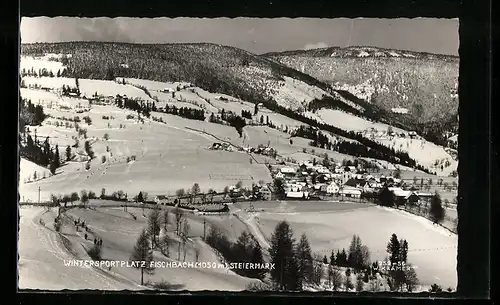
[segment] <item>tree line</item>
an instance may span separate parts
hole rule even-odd
[[[20,145],[20,154],[25,158],[33,162],[38,165],[45,167],[48,167],[51,173],[54,174],[56,173],[56,169],[61,166],[61,162],[58,145],[55,145],[55,147],[51,147],[48,136],[41,145],[35,133],[35,140],[28,134],[26,138],[26,145]]]
[[[418,203],[408,202],[402,198],[397,198],[393,192],[388,187],[384,187],[377,195],[375,195],[378,200],[378,203],[383,206],[392,207],[406,206],[408,204],[412,207]],[[446,211],[442,205],[442,200],[440,194],[436,192],[430,199],[430,205],[428,209],[428,214],[431,220],[436,224],[441,223],[444,219],[446,215]]]
[[[396,234],[392,235],[386,248],[389,258],[387,262],[370,261],[370,252],[367,246],[363,244],[359,236],[353,236],[348,250],[331,251],[330,257],[313,254],[306,234],[302,234],[299,241],[295,240],[293,231],[286,220],[277,224],[271,237],[269,252],[271,263],[274,263],[274,268],[269,273],[271,280],[271,285],[256,289],[275,290],[300,291],[307,287],[328,285],[332,290],[337,291],[343,288],[346,292],[354,289],[358,291],[368,290],[380,291],[380,284],[377,274],[386,276],[389,287],[392,291],[414,291],[419,283],[415,270],[407,261],[409,245],[406,240],[397,238]],[[356,275],[356,283],[352,281],[352,274]]]
[[[21,98],[19,101],[19,114],[20,112],[19,120],[19,124],[20,130],[24,130],[25,125],[36,126],[40,125],[47,117],[47,114],[45,114],[42,105],[34,105],[30,99]]]
[[[185,261],[187,253],[187,244],[189,239],[190,227],[189,223],[182,209],[176,208],[171,211],[165,209],[161,213],[159,208],[155,208],[147,215],[147,226],[141,232],[136,242],[130,257],[130,261],[144,261],[144,265],[139,264],[135,266],[141,273],[140,283],[144,286],[144,274],[153,274],[155,269],[154,262],[153,251],[157,250],[167,257],[171,257],[170,249],[174,242],[178,242],[177,255],[177,260]],[[175,228],[174,233],[178,237],[178,241],[169,236],[168,231],[168,224],[172,224]],[[195,248],[195,260],[197,261],[200,254],[199,249]],[[172,220],[170,216],[172,214],[174,219]]]
[[[186,107],[180,107],[165,105],[163,111],[159,111],[157,107],[155,102],[147,102],[139,101],[125,97],[119,97],[116,101],[117,106],[120,108],[125,108],[136,111],[138,112],[139,118],[141,114],[150,119],[150,112],[161,112],[179,116],[184,118],[205,121],[205,114],[204,110],[200,110]]]
[[[257,263],[261,264],[264,263],[263,255],[261,246],[253,235],[245,231],[241,233],[236,242],[236,243],[231,242],[224,233],[215,227],[211,226],[208,233],[205,238],[205,242],[220,253],[227,262],[250,263]],[[263,279],[265,274],[269,270],[261,269],[236,269],[235,272],[243,276],[260,279]]]
[[[329,138],[320,131],[310,126],[301,125],[301,126],[292,132],[292,136],[297,137],[301,137],[312,140],[308,144],[312,146],[335,151],[341,153],[359,157],[364,157],[388,161],[394,163],[402,164],[403,162],[407,166],[414,167],[425,172],[430,173],[428,169],[418,164],[414,160],[410,158],[406,152],[398,151],[393,151],[395,150],[384,146],[382,146],[392,154],[387,154],[380,150],[371,149],[366,145],[339,139],[334,143],[331,142]],[[365,138],[364,139],[371,141]]]
[[[52,70],[49,70],[45,68],[41,68],[37,70],[35,70],[32,66],[31,69],[22,68],[21,73],[21,77],[29,76],[30,77],[61,77],[62,75],[61,69],[60,71],[59,69],[55,75]]]
[[[281,106],[272,100],[262,102],[266,104],[266,108],[309,125],[325,131],[331,132],[337,135],[358,141],[369,149],[377,151],[379,155],[378,159],[390,162],[396,164],[404,165],[404,166],[417,168],[425,172],[430,173],[429,170],[417,164],[415,160],[409,157],[408,153],[401,151],[396,151],[393,149],[364,137],[361,133],[357,133],[353,131],[346,131],[336,127],[318,122],[317,120],[306,117],[290,109]]]
[[[225,109],[221,109],[220,114],[216,115],[212,113],[209,118],[209,122],[219,124],[224,124],[224,122],[227,122],[228,124],[236,129],[240,137],[241,137],[243,133],[243,129],[246,125],[246,122],[244,118],[231,111],[226,111]]]

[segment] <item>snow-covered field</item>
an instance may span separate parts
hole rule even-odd
[[[362,131],[374,129],[378,131],[387,131],[389,125],[383,123],[373,122],[363,118],[359,117],[353,115],[340,110],[326,109],[321,109],[316,112],[317,117],[327,124],[349,131]],[[394,132],[401,133],[407,133],[409,132],[396,127],[391,127]]]
[[[309,117],[317,118],[327,124],[349,131],[365,132],[365,137],[372,138],[380,143],[393,148],[396,150],[401,150],[407,152],[411,158],[415,159],[420,164],[431,169],[441,176],[448,176],[454,170],[456,170],[458,162],[454,160],[450,154],[442,147],[421,138],[412,139],[408,137],[408,131],[395,127],[389,127],[397,134],[405,133],[406,137],[388,137],[387,132],[389,125],[376,122],[372,122],[363,118],[355,116],[339,110],[326,109],[322,109],[314,113],[308,113]],[[451,166],[445,167],[442,170],[433,166],[436,160],[448,160]]]
[[[382,139],[384,138],[377,139],[377,141],[387,146],[392,147],[396,150],[406,151],[410,157],[416,160],[420,164],[431,169],[441,176],[448,176],[452,171],[457,170],[458,161],[454,160],[450,154],[442,147],[423,139],[412,139],[395,137],[392,139]],[[436,160],[448,160],[451,166],[445,167],[444,166],[442,172],[440,168],[434,168],[434,164]]]
[[[302,106],[307,103],[316,98],[320,99],[325,95],[330,95],[326,92],[316,87],[307,84],[301,81],[288,77],[284,77],[284,81],[279,81],[277,91],[272,97],[281,105],[286,107],[288,106],[294,109]]]
[[[130,290],[147,289],[151,287],[140,286],[140,270],[131,267],[92,268],[70,267],[64,265],[64,260],[79,259],[90,260],[85,250],[93,246],[92,238],[103,239],[102,260],[129,261],[135,242],[142,229],[146,227],[146,220],[140,209],[129,208],[127,213],[121,209],[105,208],[93,210],[72,209],[64,214],[65,224],[62,228],[62,236],[52,230],[52,221],[56,215],[56,211],[43,214],[43,209],[25,207],[20,210],[21,214],[21,223],[19,245],[20,257],[19,264],[20,270],[19,283],[20,289],[48,289],[52,290],[73,289]],[[216,269],[159,267],[153,274],[144,276],[145,282],[154,283],[166,282],[171,286],[171,290],[212,290],[233,291],[244,290],[247,284],[255,280],[242,277],[229,270],[220,268]],[[183,261],[183,252],[186,251],[186,262],[196,262],[194,248],[199,248],[198,262],[215,263],[220,262],[214,251],[193,234],[185,249],[181,247],[182,254],[180,260]],[[158,252],[154,251],[154,261],[159,262],[172,262],[177,260],[178,241],[173,233],[169,250],[169,258]],[[82,230],[77,233],[70,220],[79,218],[85,221],[90,230],[87,241]],[[40,218],[45,222],[45,227],[39,223]],[[172,231],[174,226],[168,225],[168,231]],[[190,221],[197,228],[194,221]],[[170,222],[174,223],[173,216]],[[136,221],[132,215],[136,215]]]
[[[44,112],[48,112],[46,108],[57,108],[61,106],[65,107],[76,108],[78,107],[83,108],[89,108],[89,102],[87,99],[58,95],[57,93],[40,90],[28,89],[24,88],[20,88],[22,98],[29,99],[34,105],[41,104],[44,108]]]
[[[167,89],[176,90],[177,86],[185,87],[190,86],[190,84],[185,82],[171,82],[173,83],[165,82],[161,82],[141,79],[131,78],[125,78],[126,83],[128,83],[133,85],[146,87],[148,90],[155,91],[159,91],[169,88]]]
[[[323,202],[291,202],[271,203],[267,202],[262,204],[254,203],[255,213],[253,218],[259,229],[268,241],[278,221],[286,220],[294,231],[294,236],[298,239],[302,233],[306,233],[311,245],[312,251],[328,257],[332,250],[348,249],[353,234],[358,234],[364,244],[369,247],[372,260],[384,260],[387,255],[386,250],[387,243],[394,232],[400,238],[406,239],[409,244],[408,262],[415,265],[417,274],[422,285],[430,285],[436,282],[443,287],[455,287],[457,283],[456,265],[457,245],[458,240],[457,236],[425,219],[406,212],[366,204]],[[238,204],[233,207],[243,209],[238,213],[245,214],[244,209],[248,208],[248,204]]]
[[[37,180],[49,177],[51,175],[50,171],[46,168],[38,165],[30,161],[23,158],[21,158],[20,162],[20,166],[19,179],[20,183],[24,183],[28,180],[36,181]]]
[[[20,72],[24,69],[27,71],[33,69],[37,74],[40,69],[45,69],[55,74],[59,72],[63,72],[66,68],[60,61],[48,60],[56,56],[48,56],[39,57],[25,56],[21,56],[20,65]]]
[[[92,161],[90,170],[86,171],[83,163],[77,168],[62,167],[63,173],[36,183],[20,185],[21,195],[28,197],[37,196],[38,186],[42,189],[42,199],[47,198],[52,193],[65,193],[85,189],[100,193],[101,187],[111,191],[123,190],[135,195],[140,191],[146,191],[152,194],[164,194],[171,193],[180,188],[189,188],[196,182],[200,184],[202,191],[211,188],[221,190],[227,185],[233,185],[240,180],[246,185],[262,180],[270,181],[269,173],[264,164],[250,164],[248,155],[243,153],[206,150],[216,139],[185,128],[201,123],[201,130],[205,129],[221,136],[237,134],[235,129],[231,127],[189,120],[166,114],[160,114],[168,124],[149,122],[141,124],[125,118],[126,112],[110,106],[94,106],[88,114],[93,122],[91,126],[80,125],[87,130],[88,138],[93,140],[92,147],[97,157]],[[71,142],[71,136],[76,134],[75,130],[69,131],[64,135],[58,134],[57,130],[66,128],[51,126],[41,126],[37,130],[38,134],[56,136]],[[102,115],[114,116],[114,120],[101,120]],[[127,163],[127,157],[136,156],[136,161]],[[106,162],[102,163],[102,156],[106,156]],[[119,128],[119,124],[125,125],[127,128]],[[104,139],[105,134],[109,135],[109,140]],[[65,146],[59,152],[64,153]],[[111,124],[111,129],[105,124]],[[60,138],[52,140],[58,142]]]
[[[28,88],[37,85],[41,87],[56,90],[60,90],[64,86],[75,87],[76,83],[74,78],[58,77],[41,77],[27,76],[23,76],[22,80]]]
[[[123,85],[116,82],[102,80],[84,79],[79,79],[79,83],[80,91],[83,96],[91,97],[97,92],[98,95],[107,96],[125,95],[130,98],[139,98],[146,101],[151,101],[144,91],[133,86],[127,84]]]

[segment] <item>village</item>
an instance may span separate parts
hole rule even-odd
[[[235,185],[227,186],[221,193],[211,190],[206,193],[195,190],[200,187],[195,186],[190,190],[172,195],[157,195],[149,203],[164,205],[172,205],[204,212],[228,212],[227,204],[240,202],[283,200],[290,201],[327,201],[376,202],[381,191],[386,188],[394,194],[394,203],[398,205],[419,205],[423,204],[428,205],[434,194],[430,192],[424,192],[423,188],[395,176],[399,176],[396,170],[394,175],[383,175],[376,173],[368,173],[359,162],[343,162],[334,163],[329,166],[318,164],[314,160],[292,165],[268,166],[271,171],[273,182],[267,183],[260,181],[247,188],[243,187],[242,181],[238,181]],[[223,143],[214,143],[214,149],[228,149],[231,145]]]
[[[420,191],[414,186],[409,184],[400,178],[394,177],[390,175],[385,176],[375,173],[368,173],[359,162],[355,166],[348,162],[348,166],[340,162],[327,166],[310,161],[306,161],[295,167],[289,166],[277,168],[272,175],[274,179],[280,179],[283,183],[283,189],[286,200],[349,200],[354,201],[371,200],[376,199],[380,191],[385,187],[394,193],[395,201],[402,204],[411,203],[416,204],[431,200],[433,194]],[[393,176],[399,176],[397,173]]]

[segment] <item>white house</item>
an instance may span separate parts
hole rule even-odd
[[[337,194],[340,190],[339,186],[334,182],[324,185],[321,187],[321,191],[326,192],[328,194]]]
[[[401,198],[405,199],[409,197],[412,193],[412,191],[407,191],[400,188],[394,187],[389,187],[388,190],[392,191],[397,198]]]
[[[361,189],[352,187],[345,187],[339,191],[339,193],[341,196],[355,198],[360,198],[362,192]]]
[[[159,196],[155,196],[154,201],[157,204],[164,204],[168,202],[168,197],[164,195],[157,195]]]
[[[406,108],[399,107],[397,108],[391,108],[391,111],[394,113],[402,114],[406,114],[408,113],[408,109]]]
[[[264,200],[271,200],[272,198],[272,193],[269,187],[265,185],[261,187],[259,191],[261,194]]]
[[[322,174],[329,174],[330,172],[330,170],[324,167],[320,167],[316,169],[317,173]]]
[[[289,183],[291,184],[286,184],[285,189],[286,191],[291,192],[298,192],[302,191],[305,187],[305,185],[303,185],[296,183]]]
[[[293,168],[289,167],[284,167],[280,169],[280,172],[284,174],[292,174],[296,172],[297,171]]]
[[[278,172],[275,176],[275,178],[281,179],[285,177],[285,176],[282,172]]]
[[[305,199],[309,198],[309,194],[308,192],[304,192],[298,191],[300,192],[287,192],[286,195],[287,198],[296,199],[306,198]]]

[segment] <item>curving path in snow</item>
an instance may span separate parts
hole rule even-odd
[[[147,288],[130,281],[119,279],[107,274],[106,272],[92,268],[70,267],[64,266],[64,260],[71,260],[75,258],[67,249],[64,245],[61,236],[50,228],[51,224],[47,224],[46,228],[39,223],[40,216],[45,213],[42,208],[22,208],[20,211],[20,226],[18,247],[19,255],[18,267],[19,275],[19,280],[18,285],[20,289],[69,290],[94,289],[105,290],[142,290]]]

